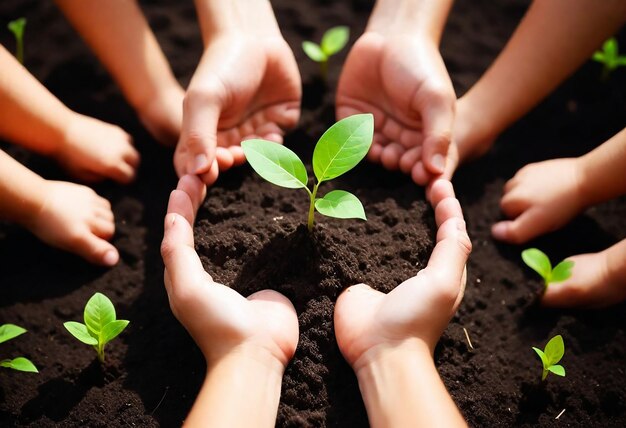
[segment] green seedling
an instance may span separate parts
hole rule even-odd
[[[309,214],[307,223],[309,231],[313,229],[315,209],[325,216],[345,219],[352,218],[367,219],[362,205],[356,196],[344,190],[333,190],[321,198],[316,198],[319,185],[323,182],[336,178],[355,167],[366,155],[372,142],[374,123],[373,114],[361,114],[348,117],[334,124],[320,138],[315,147],[312,160],[314,173],[317,180],[312,191],[308,188],[308,176],[304,164],[294,152],[280,144],[264,140],[256,139],[243,141],[241,145],[248,161],[254,170],[264,179],[278,186],[295,189],[302,188],[306,190],[310,198]]]
[[[343,49],[349,40],[350,29],[346,26],[338,26],[330,29],[325,32],[319,45],[310,41],[303,41],[302,46],[303,50],[310,59],[320,64],[320,71],[323,79],[327,80],[328,62],[329,58]]]
[[[571,270],[574,265],[574,261],[566,260],[562,261],[553,268],[547,255],[538,249],[534,248],[523,250],[522,254],[522,258],[526,265],[527,265],[543,277],[546,286],[552,283],[561,282],[567,280],[571,275]]]
[[[86,305],[84,311],[84,324],[78,322],[70,321],[64,323],[64,327],[76,338],[80,341],[88,345],[92,345],[97,352],[99,360],[103,363],[105,358],[104,349],[105,345],[120,334],[130,322],[126,320],[117,320],[115,309],[111,301],[104,295],[100,293],[95,293],[89,300]]]
[[[607,79],[611,72],[618,68],[626,65],[626,56],[623,55],[619,55],[619,49],[618,42],[615,38],[611,38],[603,43],[602,50],[594,52],[592,59],[597,62],[603,64],[602,79]]]
[[[562,377],[566,375],[564,367],[557,364],[562,358],[565,352],[563,339],[561,335],[556,335],[547,343],[543,351],[539,348],[533,347],[532,348],[539,356],[543,364],[542,381],[545,380],[549,372]]]
[[[26,18],[22,17],[12,21],[8,23],[7,28],[14,34],[16,42],[16,57],[21,64],[25,63],[24,62],[24,32],[26,24]]]
[[[22,357],[16,357],[18,358],[0,360],[0,367],[8,368],[19,371],[38,373],[38,370],[32,362],[26,358]],[[8,341],[26,333],[27,330],[19,326],[12,324],[5,324],[0,326],[0,343]]]

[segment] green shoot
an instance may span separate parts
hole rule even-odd
[[[22,357],[16,357],[18,358],[10,359],[0,360],[0,367],[8,368],[19,371],[38,373],[38,370],[32,362],[26,358]],[[5,324],[0,326],[0,343],[6,342],[23,334],[28,330],[13,324]]]
[[[319,186],[322,182],[331,180],[354,168],[366,155],[372,142],[374,123],[372,114],[360,114],[348,117],[336,123],[325,132],[316,144],[312,160],[314,173],[317,179],[312,191],[308,187],[308,176],[304,164],[294,152],[278,143],[257,139],[243,141],[241,145],[248,161],[254,170],[264,179],[278,186],[295,189],[302,188],[306,190],[310,198],[309,214],[307,223],[309,231],[313,229],[315,209],[325,216],[345,219],[350,218],[366,219],[362,204],[354,194],[341,190],[331,191],[321,198],[316,198]]]
[[[302,46],[303,50],[310,59],[320,64],[320,69],[322,77],[325,81],[327,78],[328,62],[329,58],[343,49],[349,40],[350,31],[347,26],[338,26],[330,29],[325,32],[319,45],[310,41],[303,41]]]
[[[533,347],[532,348],[539,356],[543,364],[542,381],[545,380],[549,372],[562,377],[566,375],[564,367],[557,364],[562,358],[565,352],[563,339],[561,335],[557,335],[550,339],[543,351],[539,348]]]
[[[594,53],[591,59],[604,65],[603,66],[602,79],[607,79],[611,72],[619,67],[626,66],[626,56],[622,55],[619,55],[619,48],[617,40],[615,38],[611,38],[604,42],[601,50]]]
[[[24,62],[24,32],[26,24],[26,18],[22,17],[8,23],[7,28],[13,33],[16,40],[16,57],[21,64],[25,63]]]
[[[92,345],[97,352],[100,362],[104,363],[104,349],[105,345],[120,334],[130,322],[126,320],[117,320],[115,309],[111,301],[104,295],[100,293],[95,293],[89,300],[86,305],[84,311],[84,324],[78,322],[70,321],[64,323],[64,327],[78,340],[88,345]]]
[[[544,280],[546,287],[551,283],[562,282],[568,279],[571,275],[571,270],[574,266],[574,262],[569,260],[562,261],[553,269],[550,261],[547,255],[538,249],[534,248],[523,250],[522,254],[522,258],[526,265],[527,265],[541,275]]]

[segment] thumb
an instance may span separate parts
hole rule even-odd
[[[541,300],[542,304],[548,307],[571,307],[580,306],[588,304],[582,291],[579,287],[568,281],[560,283],[551,283],[547,288]]]
[[[455,108],[455,100],[453,96],[449,97],[442,92],[434,92],[428,97],[428,101],[419,111],[422,117],[424,138],[422,158],[425,166],[428,171],[433,174],[441,174],[445,172],[446,162],[449,147],[451,143],[451,137]]]
[[[515,244],[519,244],[524,243],[538,235],[537,231],[543,230],[544,221],[543,217],[537,209],[529,209],[514,220],[510,221],[501,221],[493,225],[491,230],[492,234],[495,239]]]
[[[112,244],[105,240],[96,236],[96,235],[89,233],[83,239],[78,242],[77,248],[74,251],[81,255],[94,264],[110,267],[115,265],[119,260],[119,254],[116,248]]]
[[[181,152],[185,154],[186,159],[183,160],[184,173],[198,175],[208,172],[215,158],[217,143],[217,128],[221,110],[217,98],[205,93],[190,92],[185,98],[183,105],[183,122],[179,145],[182,145]]]

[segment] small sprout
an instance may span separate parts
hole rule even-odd
[[[574,265],[574,261],[567,260],[561,261],[553,270],[551,264],[551,263],[547,255],[538,249],[534,248],[523,250],[522,254],[522,258],[526,265],[527,265],[543,277],[546,287],[551,283],[562,282],[571,277],[571,270]]]
[[[338,26],[330,29],[325,32],[319,45],[310,41],[303,41],[302,46],[303,50],[310,59],[320,64],[320,70],[323,80],[327,79],[328,62],[329,58],[343,49],[349,40],[350,31],[347,26]]]
[[[618,41],[613,37],[603,43],[602,50],[594,52],[594,53],[591,59],[604,65],[601,79],[606,80],[612,71],[622,66],[626,66],[626,56],[622,55],[619,55],[619,50]]]
[[[354,194],[341,190],[333,190],[321,198],[316,198],[318,188],[321,183],[335,178],[354,168],[366,155],[372,142],[374,123],[372,114],[358,114],[341,120],[329,128],[321,137],[315,147],[312,160],[314,173],[317,179],[312,191],[308,187],[308,176],[304,164],[294,152],[278,143],[257,139],[243,141],[241,145],[248,161],[254,170],[264,179],[278,186],[295,189],[302,188],[306,190],[310,198],[309,214],[307,224],[310,232],[313,227],[315,210],[326,216],[345,219],[352,218],[366,219],[362,204]]]
[[[16,57],[21,64],[25,63],[24,62],[24,42],[23,40],[24,36],[24,32],[26,24],[26,18],[22,17],[8,23],[7,27],[14,35],[16,42]]]
[[[84,311],[84,318],[85,324],[73,321],[65,322],[64,327],[76,338],[85,344],[92,345],[97,352],[99,360],[103,363],[105,358],[104,349],[105,345],[120,334],[130,322],[126,320],[117,320],[115,309],[111,301],[104,295],[100,293],[95,293],[89,300],[86,305]]]
[[[18,358],[10,359],[0,360],[0,367],[8,368],[19,371],[38,373],[38,370],[32,362],[26,358],[22,357],[16,357]],[[19,326],[12,324],[5,324],[0,326],[0,343],[6,342],[19,336],[25,333],[27,330]]]
[[[545,380],[549,372],[551,372],[556,375],[564,377],[566,375],[564,367],[557,364],[562,358],[565,352],[563,339],[561,335],[556,335],[547,343],[543,351],[539,348],[533,347],[532,348],[539,356],[543,364],[542,381]]]

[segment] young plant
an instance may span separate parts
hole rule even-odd
[[[320,64],[320,71],[323,79],[327,80],[328,62],[329,58],[343,49],[348,42],[350,32],[348,26],[338,26],[330,29],[325,32],[319,45],[310,41],[303,41],[302,46],[303,50],[310,59]]]
[[[8,29],[14,34],[16,41],[16,57],[21,64],[25,63],[24,62],[24,45],[23,40],[26,23],[26,18],[22,17],[8,23]]]
[[[619,48],[617,40],[615,38],[611,38],[603,43],[602,50],[594,52],[592,59],[597,62],[603,64],[602,80],[607,79],[611,72],[622,66],[626,66],[626,56],[622,55],[619,55]]]
[[[561,282],[567,280],[571,275],[571,270],[574,265],[574,262],[567,260],[562,261],[553,268],[547,255],[538,249],[534,248],[523,250],[522,254],[522,258],[526,265],[527,265],[543,277],[546,287],[551,283]]]
[[[105,345],[120,334],[130,322],[126,320],[117,320],[115,309],[111,301],[104,295],[100,293],[95,293],[89,300],[86,305],[84,311],[84,324],[78,322],[70,321],[64,323],[64,327],[76,338],[80,341],[88,345],[92,345],[97,352],[99,360],[103,363],[105,358],[104,349]]]
[[[372,142],[374,123],[372,114],[361,114],[348,117],[336,123],[325,132],[316,144],[312,160],[314,173],[317,180],[312,191],[308,188],[308,176],[304,164],[294,152],[278,143],[257,139],[243,141],[241,145],[248,161],[254,170],[264,179],[278,186],[289,188],[304,188],[310,196],[309,212],[307,225],[310,232],[314,226],[314,209],[326,216],[345,219],[352,218],[366,219],[363,207],[358,198],[349,192],[341,190],[333,190],[321,198],[316,198],[319,186],[322,182],[331,180],[354,168],[366,155]]]
[[[550,339],[543,351],[539,348],[533,347],[532,348],[539,356],[543,364],[542,381],[545,380],[549,372],[551,372],[556,375],[564,377],[566,374],[563,366],[557,364],[562,358],[565,352],[563,339],[561,335],[557,335]]]
[[[8,368],[19,371],[38,373],[38,370],[32,362],[26,358],[22,357],[16,357],[18,358],[10,359],[0,360],[0,367]],[[0,326],[0,343],[8,341],[21,335],[27,331],[23,328],[13,324],[5,324]]]

